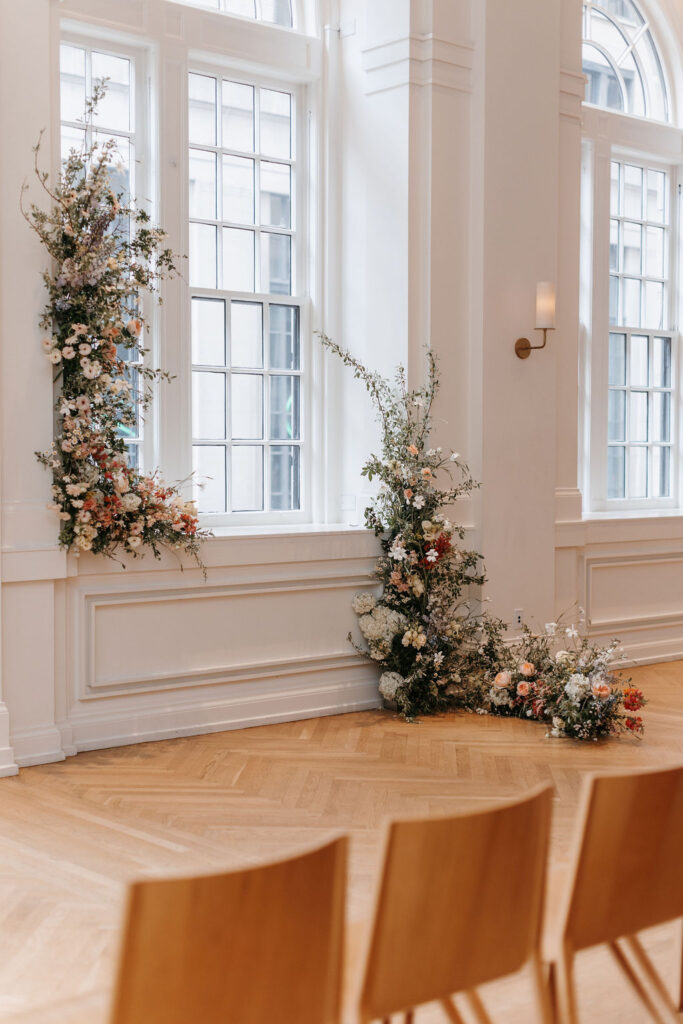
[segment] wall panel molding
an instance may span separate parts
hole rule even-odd
[[[412,34],[363,48],[362,53],[363,65],[366,75],[365,92],[369,95],[409,85],[432,86],[454,91],[468,93],[472,92],[472,71],[475,46],[471,43],[457,43],[429,33],[425,35]]]

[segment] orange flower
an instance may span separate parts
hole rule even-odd
[[[510,672],[506,671],[502,671],[497,674],[494,679],[493,684],[496,688],[505,688],[509,686],[511,682],[511,676]]]
[[[520,674],[526,677],[530,677],[534,675],[536,671],[533,663],[525,661],[520,664],[519,669]]]
[[[418,449],[414,444],[410,444],[407,449],[410,454],[414,456],[417,456],[419,452],[418,453]]]
[[[609,685],[605,683],[594,682],[591,686],[593,696],[599,699],[604,700],[608,698],[611,694],[611,689]]]
[[[529,695],[530,691],[530,686],[529,682],[523,681],[517,684],[517,695],[521,697],[525,697]]]
[[[413,493],[412,489],[409,488],[404,490],[404,497],[408,500],[412,499]]]

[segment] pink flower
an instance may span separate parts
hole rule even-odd
[[[496,675],[494,679],[493,684],[496,688],[505,688],[509,686],[511,682],[511,676],[510,672],[506,671],[501,671]]]
[[[523,681],[518,683],[516,691],[518,696],[525,697],[529,695],[530,691],[530,685],[527,681]]]
[[[404,497],[408,500],[413,497],[413,493],[412,489],[408,488],[404,490]]]
[[[526,677],[530,677],[534,675],[536,671],[533,663],[525,661],[520,664],[519,669],[520,674]]]

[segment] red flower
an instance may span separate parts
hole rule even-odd
[[[634,687],[628,687],[624,689],[623,696],[625,710],[632,711],[638,711],[645,705],[645,699],[643,693],[638,689]]]
[[[642,733],[644,730],[642,719],[640,716],[626,717],[625,724],[628,729],[635,733]]]

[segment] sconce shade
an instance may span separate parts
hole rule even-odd
[[[556,292],[555,291],[555,284],[551,282],[538,282],[537,286],[536,303],[536,329],[555,329]]]

